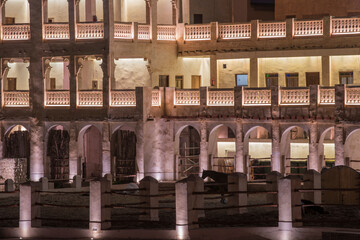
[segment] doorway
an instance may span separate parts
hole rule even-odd
[[[320,73],[318,72],[307,72],[306,75],[306,85],[307,87],[311,85],[319,85],[320,83]]]
[[[201,76],[197,75],[192,75],[192,80],[191,85],[192,87],[190,88],[195,89],[199,89],[201,85]]]
[[[169,87],[169,75],[160,75],[159,78],[159,87]]]
[[[201,14],[194,14],[194,24],[202,24],[203,22],[203,15]]]

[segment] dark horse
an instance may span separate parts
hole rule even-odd
[[[208,177],[214,181],[216,183],[209,183],[205,185],[209,188],[211,189],[209,190],[218,193],[220,193],[222,197],[221,199],[221,203],[225,204],[226,202],[225,198],[223,197],[226,192],[227,194],[228,188],[228,174],[214,171],[210,170],[203,170],[202,177],[204,179]]]

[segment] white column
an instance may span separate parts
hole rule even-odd
[[[111,172],[111,164],[110,145],[110,131],[108,122],[103,124],[102,144],[102,176],[105,176],[105,174],[110,174]]]
[[[310,126],[309,154],[308,164],[308,168],[309,170],[311,169],[316,171],[319,172],[321,171],[321,168],[318,153],[318,127],[316,123],[311,123]]]
[[[44,158],[43,160],[44,154],[43,155],[44,150],[44,128],[41,122],[40,122],[35,118],[31,118],[30,123],[30,179],[33,181],[39,181],[41,177],[44,177]]]
[[[273,121],[272,128],[272,150],[271,163],[272,171],[276,171],[281,173],[281,161],[280,142],[281,137],[280,134],[280,130],[279,121],[275,120],[277,121]]]
[[[243,132],[243,126],[241,121],[239,119],[236,123],[236,146],[235,165],[235,172],[246,173],[246,166],[244,163],[244,151]]]
[[[202,170],[208,170],[209,168],[208,151],[207,132],[207,126],[206,121],[202,120],[200,124],[200,140],[201,138],[200,145],[200,149],[199,164],[200,172],[201,174]]]

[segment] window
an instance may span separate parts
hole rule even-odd
[[[169,75],[160,75],[159,78],[159,87],[169,87]]]
[[[278,73],[267,73],[266,75],[265,73],[266,81],[266,85],[268,88],[272,86],[278,86]]]
[[[339,80],[340,84],[353,84],[353,72],[339,72]]]
[[[248,74],[236,74],[235,76],[236,86],[248,86]]]
[[[202,24],[203,22],[203,15],[201,14],[194,14],[194,24]]]
[[[175,79],[175,87],[179,89],[183,89],[183,76],[176,76]]]
[[[289,87],[298,87],[299,83],[298,85],[298,73],[286,73],[286,86]]]

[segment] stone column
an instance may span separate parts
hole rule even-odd
[[[44,127],[42,123],[35,118],[31,118],[30,121],[30,179],[33,181],[39,181],[40,177],[44,177],[44,158],[43,160],[44,154],[43,155],[44,149]]]
[[[258,58],[250,58],[250,66],[249,87],[257,87],[259,86],[258,79]]]
[[[110,144],[111,135],[110,130],[109,123],[103,123],[102,143],[102,176],[104,176],[111,173],[111,159],[110,148],[111,142]]]
[[[200,174],[201,174],[203,170],[208,170],[209,168],[208,150],[207,133],[207,124],[205,120],[201,120],[200,125],[200,147],[199,166],[199,170]]]
[[[89,219],[89,227],[90,231],[94,232],[98,232],[104,229],[109,229],[111,226],[111,222],[107,221],[111,219],[111,209],[105,206],[111,204],[110,194],[108,194],[111,190],[109,181],[105,179],[101,179],[100,181],[90,181],[90,196]]]
[[[293,37],[293,26],[294,20],[293,18],[289,18],[285,20],[286,22],[286,39],[291,41]]]
[[[137,123],[136,128],[136,141],[137,139],[136,146],[136,162],[138,171],[137,174],[137,181],[139,181],[144,178],[144,125],[143,121],[139,120]]]
[[[322,74],[321,85],[324,86],[331,86],[331,57],[329,56],[321,56],[322,66]]]
[[[73,42],[75,41],[75,28],[76,20],[75,22],[76,17],[75,8],[75,1],[77,0],[68,0],[68,5],[69,23],[69,29],[70,41]]]
[[[73,177],[79,174],[80,176],[80,170],[78,166],[78,144],[77,139],[76,128],[75,123],[71,123],[70,125],[69,136],[70,134],[69,149],[69,178],[72,179],[73,179]]]
[[[77,100],[77,72],[75,72],[81,70],[79,69],[75,69],[77,58],[73,55],[69,57],[69,64],[68,66],[70,78],[69,76],[69,82],[70,90],[69,88],[70,94],[70,111],[73,115],[76,110]]]
[[[309,171],[311,169],[319,172],[321,169],[318,152],[318,144],[319,146],[318,139],[318,128],[317,123],[311,123],[310,126],[310,131],[309,150],[308,167]]]
[[[251,20],[251,39],[252,41],[256,41],[258,38],[258,26],[259,20]]]
[[[271,167],[272,171],[274,171],[282,173],[281,168],[281,160],[280,143],[281,139],[279,122],[278,120],[274,120],[272,126],[272,148],[271,163]]]
[[[150,19],[151,37],[152,41],[155,42],[157,41],[157,14],[157,6],[158,0],[146,0],[149,2],[150,8]]]
[[[342,124],[336,124],[335,127],[335,135],[334,139],[335,145],[335,166],[344,165],[345,165],[345,161],[344,150],[345,152],[344,142],[345,136],[343,126]]]
[[[246,173],[246,165],[244,159],[244,151],[243,132],[243,125],[240,119],[239,118],[236,122],[236,145],[235,164],[235,172],[244,173]]]
[[[178,5],[178,0],[171,0],[172,6],[172,23],[173,25],[177,25],[178,23],[179,16]]]
[[[219,88],[219,82],[217,80],[218,69],[217,68],[217,56],[215,55],[210,55],[210,83],[211,87]]]
[[[103,109],[107,111],[109,108],[109,86],[110,76],[111,62],[110,57],[111,59],[111,54],[104,54],[102,58],[102,62],[101,66],[103,73]]]

